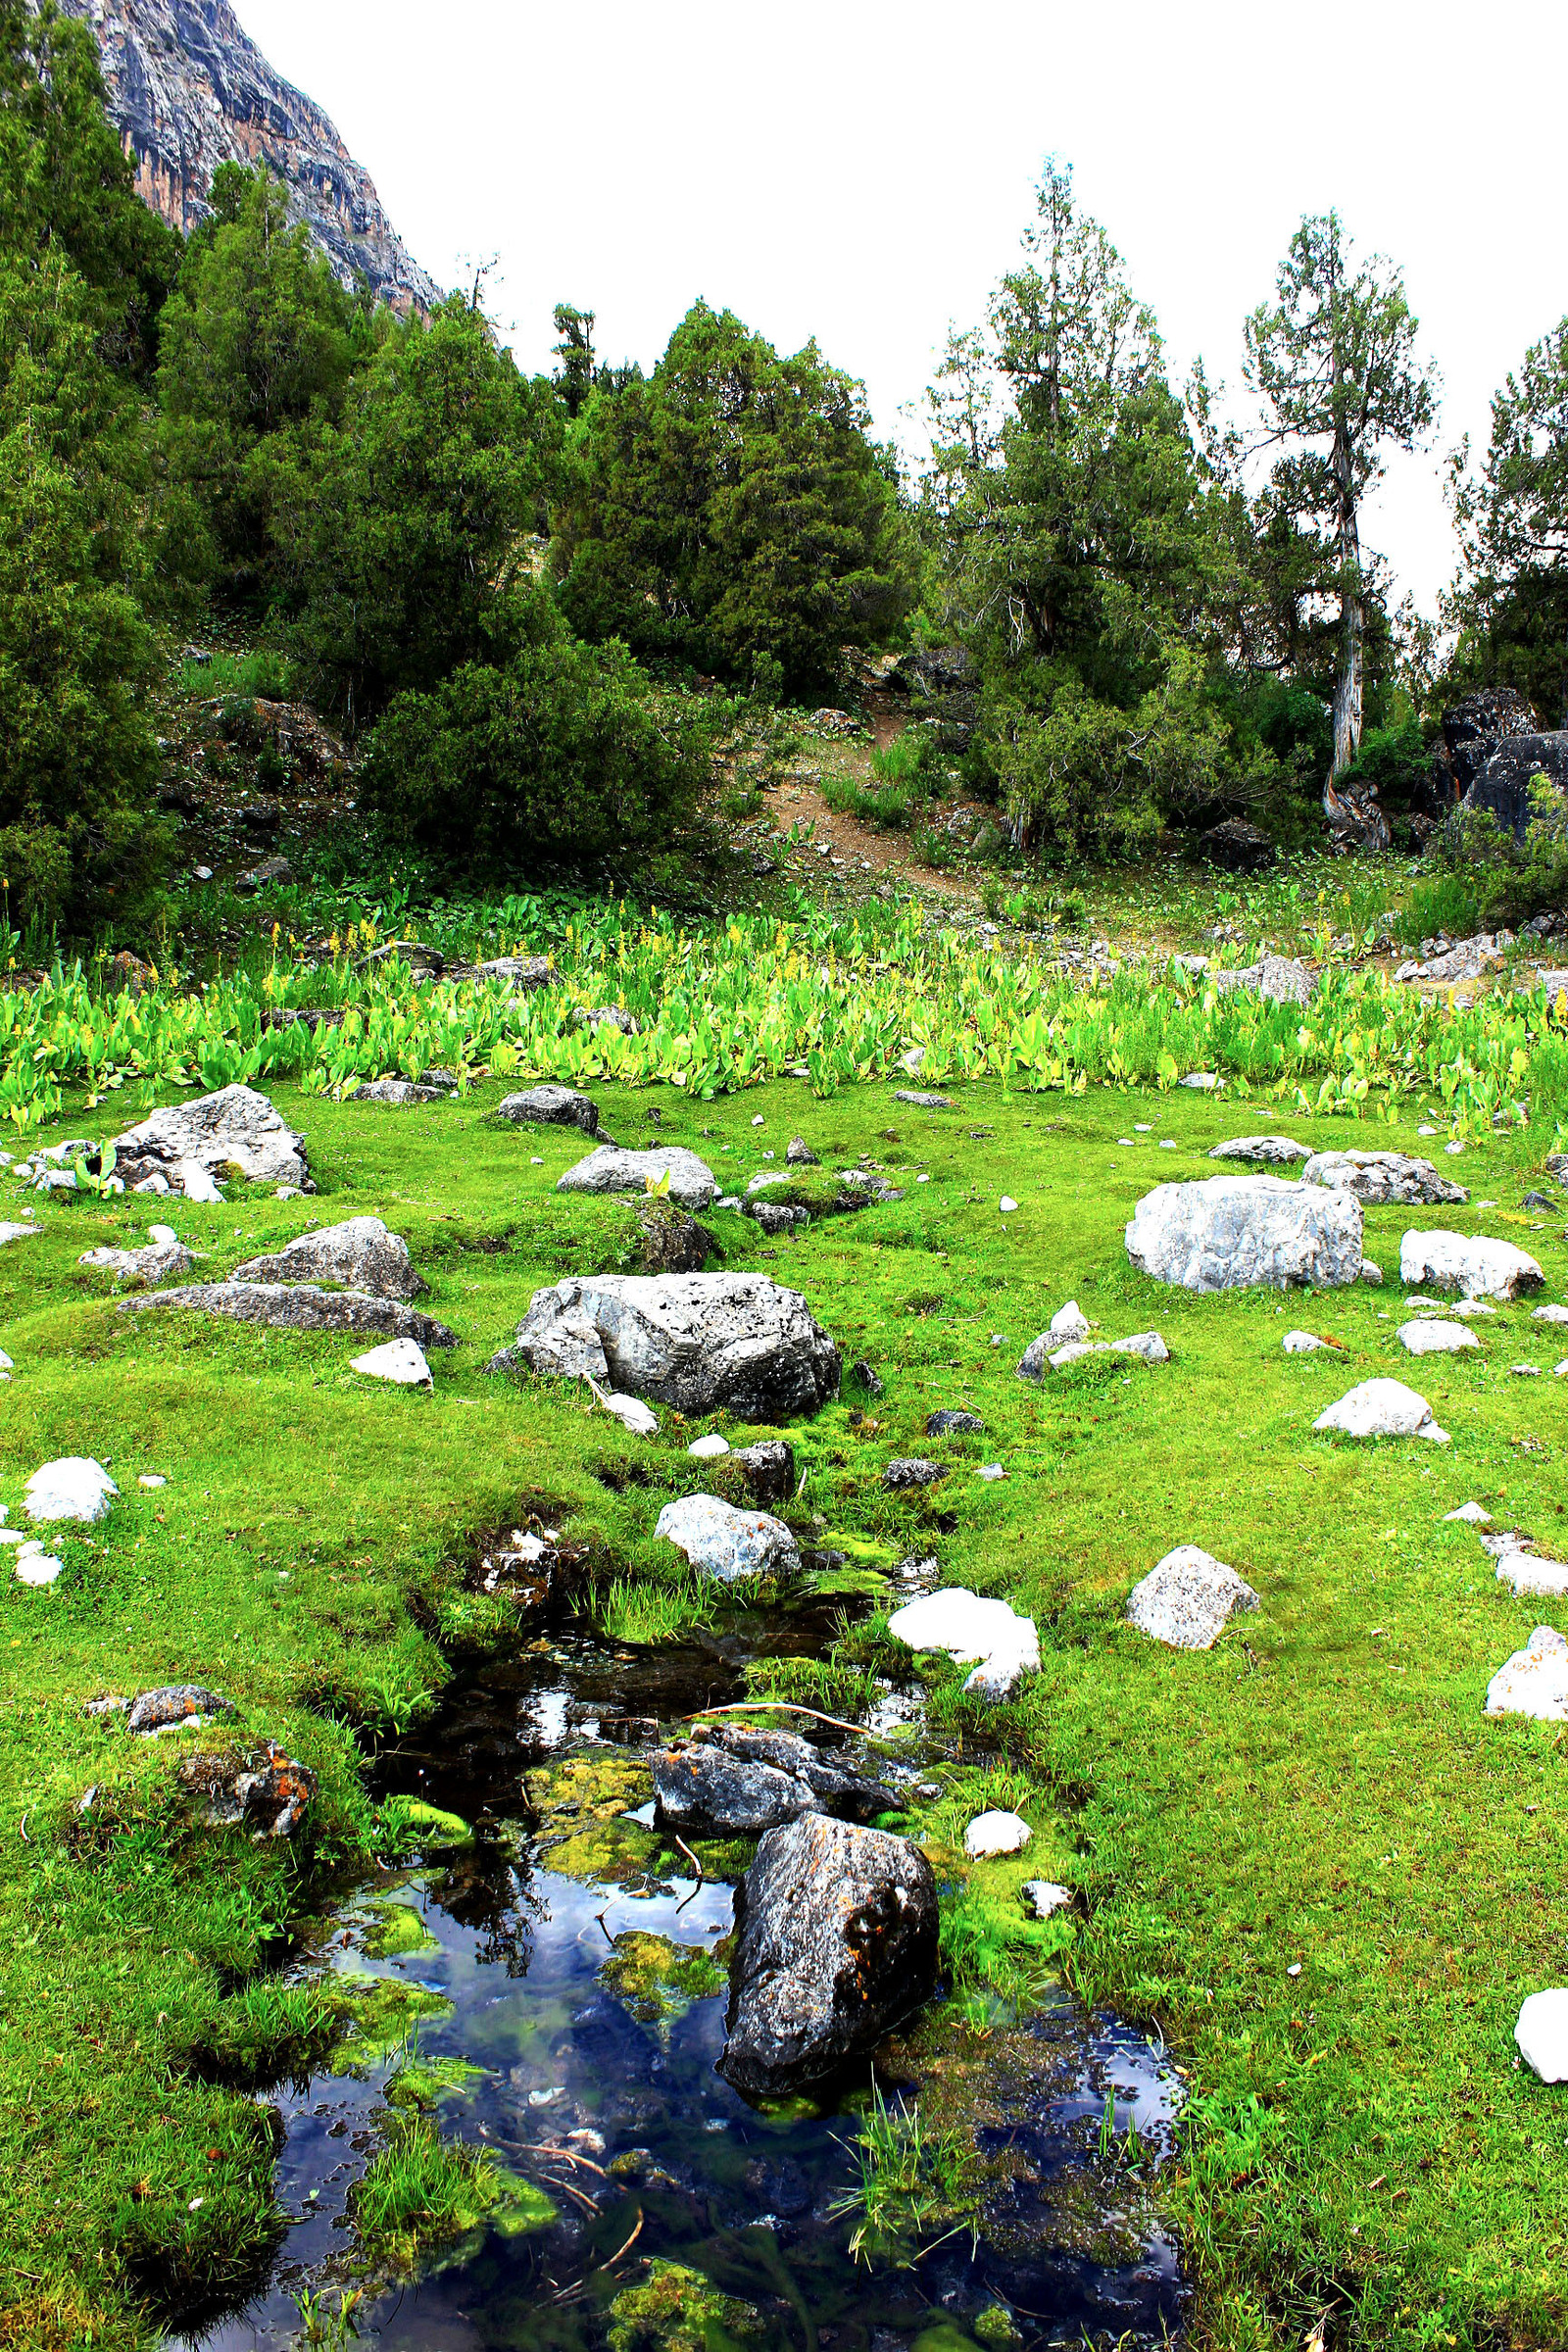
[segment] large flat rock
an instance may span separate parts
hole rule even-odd
[[[352,1291],[327,1291],[306,1284],[275,1284],[233,1280],[212,1285],[183,1286],[122,1301],[120,1311],[129,1313],[173,1308],[290,1330],[364,1333],[389,1339],[412,1339],[424,1348],[456,1347],[457,1334],[430,1316],[398,1301]]]
[[[1459,1291],[1464,1297],[1513,1299],[1542,1289],[1544,1277],[1537,1259],[1507,1242],[1439,1230],[1411,1230],[1401,1237],[1399,1270],[1401,1282],[1442,1291]]]
[[[163,1176],[174,1191],[184,1189],[176,1179],[183,1163],[196,1162],[215,1180],[231,1173],[250,1181],[288,1185],[311,1190],[305,1139],[290,1129],[266,1096],[240,1084],[187,1102],[167,1106],[114,1140],[117,1172],[129,1188],[151,1176]]]
[[[1466,1189],[1444,1178],[1431,1160],[1401,1153],[1352,1150],[1313,1154],[1300,1170],[1300,1181],[1352,1194],[1365,1204],[1462,1204],[1470,1199]]]
[[[1128,1255],[1136,1269],[1161,1281],[1202,1293],[1249,1287],[1342,1287],[1360,1280],[1364,1224],[1360,1204],[1351,1195],[1284,1181],[1267,1175],[1221,1175],[1199,1181],[1158,1186],[1139,1202],[1125,1235]]]
[[[270,1284],[335,1283],[375,1297],[408,1300],[419,1296],[427,1287],[412,1266],[408,1245],[378,1218],[365,1214],[298,1237],[280,1251],[252,1258],[234,1269],[232,1281]]]
[[[1310,1147],[1295,1137],[1267,1134],[1228,1140],[1211,1149],[1208,1155],[1211,1159],[1261,1166],[1287,1166],[1310,1160],[1313,1156]]]
[[[1184,1544],[1168,1552],[1133,1590],[1126,1608],[1129,1623],[1170,1648],[1206,1649],[1212,1646],[1237,1609],[1251,1610],[1259,1606],[1259,1595],[1235,1570],[1195,1544]]]
[[[646,1276],[606,1275],[567,1279],[534,1295],[514,1346],[495,1361],[517,1361],[540,1373],[581,1373],[692,1415],[726,1408],[742,1420],[776,1421],[814,1411],[839,1392],[839,1350],[814,1319],[802,1297],[754,1272]]]
[[[632,1192],[643,1194],[668,1177],[668,1197],[686,1208],[708,1207],[718,1195],[713,1171],[694,1152],[679,1146],[656,1147],[646,1151],[630,1151],[604,1144],[560,1177],[556,1191],[600,1194]]]

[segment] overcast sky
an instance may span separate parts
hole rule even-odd
[[[1187,5],[814,0],[765,8],[716,0],[235,0],[241,20],[276,68],[329,111],[416,258],[444,284],[494,254],[491,303],[525,367],[547,367],[557,299],[597,311],[600,356],[653,362],[694,297],[728,306],[785,350],[815,336],[827,357],[864,379],[879,431],[890,435],[925,384],[950,321],[977,321],[990,284],[1012,262],[1045,152],[1072,162],[1080,202],[1106,224],[1162,326],[1178,376],[1200,352],[1213,377],[1240,391],[1241,318],[1270,291],[1278,260],[1302,213],[1338,205],[1358,244],[1396,257],[1445,384],[1439,434],[1430,456],[1396,460],[1363,533],[1428,610],[1453,567],[1440,459],[1463,431],[1485,443],[1491,392],[1528,345],[1568,312],[1568,244],[1551,123],[1568,55],[1568,13],[1559,0],[1494,0],[1482,19],[1437,0],[1363,0],[1327,11],[1244,0],[1189,0]]]

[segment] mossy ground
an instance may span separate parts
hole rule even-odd
[[[791,1432],[806,1482],[796,1514],[900,1556],[938,1551],[945,1579],[1007,1593],[1040,1623],[1044,1669],[1015,1707],[977,1707],[945,1667],[925,1678],[932,1719],[980,1768],[1015,1770],[1050,1819],[1029,1866],[982,1865],[968,1900],[1041,1874],[1080,1886],[1088,1916],[1042,1958],[1088,1993],[1162,2030],[1193,2090],[1183,2166],[1168,2187],[1199,2286],[1199,2332],[1230,2352],[1298,2340],[1330,2303],[1362,2343],[1568,2343],[1568,2105],[1514,2066],[1511,2028],[1522,1994],[1565,1978],[1559,1735],[1481,1717],[1486,1679],[1551,1607],[1509,1599],[1470,1532],[1443,1515],[1469,1497],[1559,1548],[1568,1385],[1548,1378],[1560,1351],[1519,1306],[1485,1324],[1479,1355],[1412,1364],[1395,1343],[1396,1291],[1191,1298],[1130,1272],[1120,1231],[1152,1182],[1206,1173],[1209,1143],[1280,1121],[1268,1103],[1098,1091],[1075,1102],[968,1089],[952,1114],[912,1111],[877,1086],[819,1102],[788,1081],[714,1103],[596,1089],[619,1140],[692,1144],[738,1189],[802,1132],[829,1165],[882,1159],[906,1199],[767,1243],[750,1221],[713,1215],[720,1250],[802,1290],[850,1361],[865,1355],[887,1382]],[[327,1871],[379,1836],[360,1762],[417,1714],[449,1672],[440,1638],[517,1641],[517,1615],[470,1608],[473,1537],[542,1505],[622,1576],[678,1582],[651,1532],[662,1501],[696,1485],[677,1415],[649,1443],[630,1440],[578,1391],[481,1373],[539,1287],[629,1241],[624,1211],[552,1193],[581,1139],[483,1123],[498,1081],[464,1102],[408,1112],[273,1096],[308,1138],[323,1191],[311,1201],[40,1203],[43,1238],[0,1251],[0,1346],[17,1361],[0,1437],[0,1496],[19,1519],[23,1480],[44,1458],[85,1452],[111,1464],[122,1494],[107,1523],[61,1545],[68,1571],[54,1590],[0,1589],[0,2152],[8,2180],[0,2292],[7,2347],[145,2344],[168,2304],[244,2276],[275,2232],[266,2119],[213,2052],[312,2025],[263,1986]],[[218,1273],[305,1227],[370,1210],[404,1233],[461,1348],[436,1356],[433,1396],[372,1387],[347,1370],[355,1343],[118,1308],[79,1253],[169,1220]],[[288,1847],[199,1828],[173,1776],[179,1738],[138,1742],[84,1699],[189,1678],[235,1697],[235,1739],[276,1738],[320,1776],[307,1834]],[[1198,1542],[1247,1574],[1264,1602],[1206,1655],[1155,1650],[1121,1622],[1128,1587],[1176,1542]],[[1392,1269],[1409,1222],[1503,1233],[1536,1250],[1560,1298],[1568,1250],[1517,1207],[1546,1143],[1503,1141],[1451,1164],[1496,1210],[1369,1211],[1367,1251]],[[1454,1436],[1450,1448],[1350,1446],[1309,1434],[1323,1404],[1374,1372],[1410,1378]],[[1173,1351],[1166,1367],[1093,1358],[1036,1389],[1012,1377],[1018,1353],[1069,1295],[1108,1336],[1156,1326]],[[953,1466],[935,1490],[889,1495],[879,1478],[889,1455],[931,1451]],[[874,1623],[846,1646],[826,1686],[853,1696],[883,1658]],[[1410,1121],[1394,1130],[1299,1121],[1314,1143],[1413,1143]],[[972,1405],[985,1436],[926,1441],[928,1411]],[[1343,1353],[1285,1358],[1279,1338],[1298,1322],[1338,1339]],[[951,1844],[960,1799],[949,1792],[929,1829]],[[573,1839],[611,1836],[597,1809]]]

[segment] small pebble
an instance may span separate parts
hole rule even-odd
[[[758,1114],[753,1117],[751,1123],[754,1127],[762,1125],[765,1123],[763,1114]]]
[[[165,1488],[168,1483],[167,1477],[161,1474],[141,1474],[138,1478],[138,1486],[145,1490],[159,1490]]]
[[[1004,1214],[1011,1213],[1017,1209],[1018,1203],[1010,1196],[1002,1196],[1000,1202],[1000,1212]]]
[[[979,1466],[978,1475],[982,1480],[993,1482],[1003,1479],[1005,1475],[1004,1466],[998,1462]]]

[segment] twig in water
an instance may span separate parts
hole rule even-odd
[[[742,1712],[776,1711],[793,1712],[858,1737],[862,1736],[864,1727],[834,1718],[811,1708],[792,1702],[778,1702],[760,1699],[702,1708],[683,1720],[694,1721],[707,1716]]]
[[[627,2253],[640,2235],[644,2226],[646,2215],[639,2208],[638,2220],[630,2235],[619,2250],[605,2263],[595,2266],[598,2271],[607,2271],[614,2267]]]
[[[705,1874],[701,1860],[676,1833],[671,1832],[675,1844],[692,1864],[697,1873],[697,1881],[690,1893],[677,1907],[677,1915],[700,1891],[705,1882]]]
[[[605,1915],[603,1911],[595,1915],[596,1921],[600,1925],[608,1942],[614,1948],[614,1939],[611,1935],[605,1922]]]

